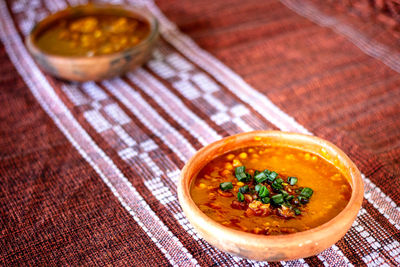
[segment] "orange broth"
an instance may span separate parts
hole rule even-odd
[[[232,151],[218,157],[207,164],[198,174],[191,187],[191,197],[196,204],[207,216],[220,223],[233,229],[260,234],[270,235],[285,234],[304,231],[318,226],[330,220],[343,210],[351,198],[351,187],[348,181],[333,164],[316,155],[293,148],[283,147],[251,147]],[[294,188],[300,188],[308,187],[312,189],[313,193],[307,204],[300,204],[299,209],[302,214],[286,218],[270,211],[277,211],[276,207],[271,204],[263,204],[255,191],[248,193],[242,209],[232,207],[239,202],[237,195],[240,188],[247,184],[253,188],[255,183],[253,177],[255,170],[262,171],[266,169],[277,172],[284,181],[284,189],[294,193]],[[239,182],[235,175],[235,167],[245,166],[247,172],[253,176],[249,182]],[[270,209],[269,214],[257,215],[248,212],[251,202]],[[233,189],[224,191],[220,189],[220,184],[224,182],[232,182]],[[292,176],[299,178],[297,184],[293,187],[287,184],[287,178]],[[273,191],[269,185],[265,183],[271,192],[270,196],[278,193]],[[287,207],[279,206],[285,209]]]
[[[148,36],[150,29],[149,23],[138,18],[116,14],[94,14],[78,16],[58,20],[41,32],[35,39],[37,46],[47,53],[56,55],[67,56],[89,56],[104,55],[122,51],[135,46]]]

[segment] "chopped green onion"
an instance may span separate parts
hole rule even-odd
[[[299,203],[306,204],[309,202],[309,199],[305,197],[301,196],[298,196],[298,200],[301,202]]]
[[[268,179],[267,177],[267,182],[270,184],[272,184],[277,176],[274,175],[276,174],[272,174],[276,172],[272,172],[266,169],[265,171],[264,169],[264,173],[267,175]]]
[[[295,191],[297,194],[301,194],[299,193],[301,192],[303,188],[302,187],[298,187],[300,188],[295,189]]]
[[[246,182],[247,182],[251,181],[252,177],[249,173],[246,173],[247,177]]]
[[[274,191],[279,192],[283,187],[282,183],[283,181],[283,180],[279,178],[277,179],[273,182],[271,186]]]
[[[284,200],[282,194],[277,194],[271,197],[271,202],[276,205],[280,205],[284,203]]]
[[[242,179],[246,179],[247,177],[246,173],[245,172],[245,166],[239,166],[241,167],[236,167],[235,170],[235,175],[238,180],[241,181]]]
[[[284,202],[283,205],[289,208],[293,207],[292,206],[289,202]]]
[[[260,173],[254,176],[254,179],[257,184],[261,183],[267,180],[268,179],[267,175],[263,172],[260,172]]]
[[[298,179],[297,177],[288,177],[287,180],[288,183],[293,186],[294,185],[297,183]]]
[[[289,196],[289,193],[284,190],[281,190],[281,193],[285,199]]]
[[[262,203],[266,204],[270,203],[270,198],[269,197],[265,197],[261,199]]]
[[[237,181],[244,182],[248,182],[250,180],[251,176],[249,174],[245,172],[245,166],[239,166],[241,167],[236,167],[235,170],[235,177],[239,180]]]
[[[269,191],[267,187],[265,186],[261,186],[261,189],[260,187],[258,194],[260,198],[261,196],[261,198],[269,196]]]
[[[239,182],[244,182],[248,183],[238,188],[237,197],[238,202],[244,202],[246,199],[246,194],[250,194],[253,200],[260,201],[265,204],[272,203],[272,208],[276,209],[284,207],[285,211],[288,209],[297,216],[302,214],[300,208],[310,202],[310,198],[313,194],[313,189],[306,187],[297,187],[298,182],[298,178],[293,176],[285,178],[285,181],[280,177],[277,172],[266,169],[261,172],[257,170],[254,171],[254,175],[250,175],[246,170],[245,166],[235,167],[235,176]],[[220,184],[221,190],[226,191],[234,188],[232,182],[225,182]],[[290,187],[292,186],[296,186],[296,188]]]
[[[255,187],[255,191],[258,192],[259,192],[259,191],[262,186],[261,184],[257,184]]]
[[[300,194],[302,196],[306,198],[310,198],[312,196],[313,192],[314,191],[310,188],[307,187],[303,188]]]
[[[266,168],[263,172],[267,175],[270,175],[271,173],[271,171],[267,169]]]
[[[238,192],[237,195],[238,201],[243,202],[245,198],[244,199],[244,195],[240,192]]]
[[[224,191],[228,190],[233,189],[233,187],[232,182],[224,182],[220,184],[220,189]]]
[[[236,167],[235,170],[235,174],[238,173],[246,172],[245,171],[245,166],[238,166],[240,167]]]
[[[278,173],[277,173],[273,171],[269,173],[269,176],[274,179],[278,176]],[[283,183],[283,180],[282,181]]]
[[[295,198],[294,197],[293,195],[289,195],[285,198],[287,202],[288,201],[290,201]]]
[[[301,213],[300,209],[296,208],[293,209],[293,210],[296,216],[297,215],[301,215]]]
[[[244,194],[248,192],[249,192],[249,186],[247,185],[240,187],[239,190],[240,193]]]

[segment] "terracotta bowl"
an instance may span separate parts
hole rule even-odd
[[[109,78],[123,74],[140,66],[149,58],[158,38],[158,23],[155,17],[145,10],[140,8],[126,6],[89,4],[81,6],[70,7],[66,9],[53,14],[38,23],[26,39],[26,45],[28,49],[42,69],[54,76],[64,79],[74,81],[87,81],[92,80],[96,81]],[[35,44],[35,38],[44,30],[56,21],[70,17],[78,16],[84,14],[121,14],[144,20],[148,22],[150,26],[150,32],[145,39],[135,46],[119,52],[105,55],[91,56],[75,56],[77,57],[55,55],[44,52]]]
[[[187,218],[198,233],[208,242],[219,249],[228,253],[253,260],[272,261],[290,260],[307,257],[317,254],[331,246],[344,236],[353,223],[362,204],[364,189],[360,172],[346,154],[333,144],[320,138],[306,135],[276,131],[256,131],[230,136],[213,143],[199,150],[187,163],[183,168],[178,186],[178,194],[180,203]],[[269,236],[253,234],[231,229],[216,222],[202,212],[191,199],[190,190],[191,185],[198,172],[209,162],[215,158],[227,152],[240,148],[267,145],[292,147],[316,154],[333,163],[343,174],[348,180],[352,188],[352,194],[348,204],[338,215],[326,223],[315,228],[302,232],[285,235]]]

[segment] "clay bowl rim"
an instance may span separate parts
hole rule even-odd
[[[228,242],[233,242],[239,247],[243,246],[247,247],[263,249],[270,247],[276,248],[280,247],[285,248],[289,246],[295,246],[299,244],[307,244],[312,237],[321,236],[316,240],[321,240],[325,237],[331,236],[332,227],[351,222],[350,226],[355,219],[362,204],[364,192],[364,184],[360,172],[356,166],[346,154],[334,144],[326,140],[314,136],[296,133],[277,131],[253,131],[230,136],[224,138],[208,145],[196,152],[183,168],[178,183],[178,193],[179,201],[183,209],[186,216],[195,229],[200,228],[205,229],[209,232],[219,233]],[[325,223],[312,229],[292,234],[268,236],[254,234],[232,229],[216,222],[201,211],[194,202],[190,195],[190,187],[197,173],[190,177],[187,174],[189,167],[194,164],[199,164],[197,172],[210,161],[218,156],[229,151],[223,151],[218,154],[218,149],[231,140],[239,138],[244,138],[248,142],[242,141],[235,149],[246,147],[250,140],[256,136],[265,137],[274,137],[283,138],[287,140],[297,139],[318,145],[320,147],[327,147],[336,153],[340,162],[345,162],[345,166],[350,167],[349,174],[352,181],[348,181],[351,185],[352,193],[350,200],[342,211],[332,219]],[[196,163],[210,154],[214,155],[205,162]],[[319,152],[305,149],[303,151],[321,155]],[[339,236],[334,240],[333,244],[343,236]],[[196,224],[192,223],[192,218],[196,218]],[[330,246],[319,249],[322,251]],[[308,253],[304,256],[310,256]],[[202,155],[201,159],[197,158]]]
[[[83,61],[90,61],[102,59],[110,59],[121,57],[128,54],[142,53],[141,49],[144,47],[149,46],[156,40],[159,33],[159,23],[156,17],[149,11],[146,8],[137,6],[125,6],[114,4],[109,4],[91,3],[91,4],[72,6],[63,9],[49,15],[35,24],[31,31],[25,40],[26,45],[32,54],[40,54],[46,57],[56,60]],[[130,13],[132,17],[144,20],[149,23],[150,31],[147,36],[136,45],[114,53],[91,56],[67,56],[50,53],[44,51],[37,46],[34,40],[37,35],[47,27],[56,21],[64,18],[73,17],[75,12],[81,12],[85,13],[85,11],[91,14],[98,12],[101,14],[102,11],[122,11]]]

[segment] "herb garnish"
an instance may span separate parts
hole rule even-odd
[[[298,187],[298,178],[293,176],[285,178],[286,182],[280,176],[277,172],[266,169],[262,171],[255,170],[253,176],[246,172],[245,166],[235,167],[234,173],[239,182],[247,184],[235,189],[237,193],[236,197],[231,206],[236,209],[246,209],[245,216],[258,215],[262,214],[264,216],[273,214],[289,219],[301,215],[302,211],[313,195],[313,189],[306,187]],[[220,189],[224,191],[232,190],[234,188],[231,182],[225,182],[220,184]]]

